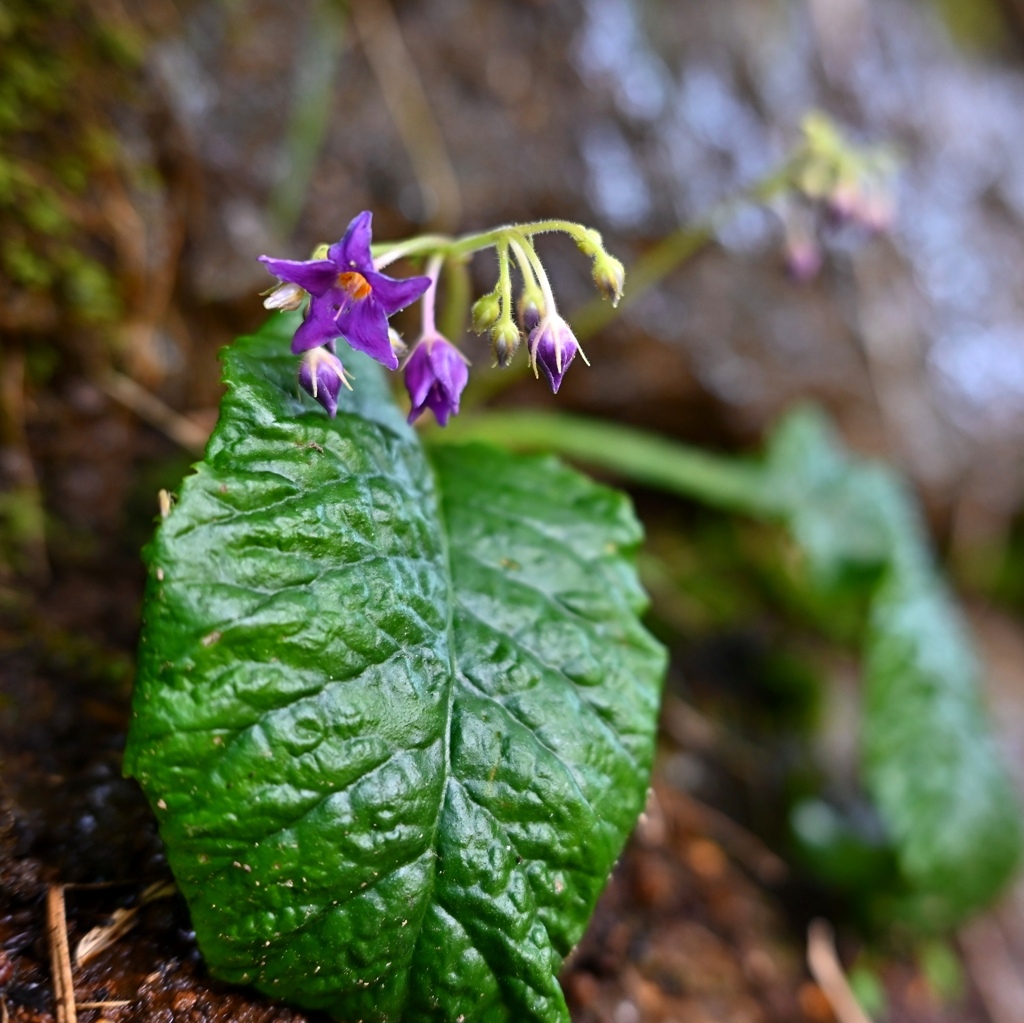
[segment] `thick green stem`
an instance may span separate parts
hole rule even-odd
[[[445,263],[443,271],[445,279],[444,300],[440,317],[440,327],[442,335],[453,340],[457,339],[465,332],[467,325],[466,321],[471,300],[472,284],[466,263],[461,260],[449,260]]]
[[[430,443],[485,441],[516,450],[547,450],[614,473],[632,481],[733,510],[772,515],[772,503],[762,482],[764,472],[756,463],[745,463],[732,458],[718,457],[638,429],[569,414],[524,411],[493,413],[480,416],[464,416],[451,422],[448,429],[429,432]]]
[[[562,220],[549,220],[519,225],[504,225],[487,231],[455,238],[441,235],[424,235],[397,244],[383,243],[372,246],[376,265],[379,270],[400,258],[438,252],[449,258],[464,257],[487,248],[494,247],[511,235],[518,234],[524,236],[548,232],[562,232],[568,234],[578,241],[592,242],[591,232],[582,225]]]

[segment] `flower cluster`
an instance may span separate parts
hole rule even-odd
[[[494,290],[476,302],[472,311],[473,330],[490,333],[495,363],[507,367],[526,332],[529,364],[538,377],[542,371],[556,393],[577,353],[587,362],[567,322],[558,314],[547,276],[533,246],[532,233],[558,229],[572,234],[581,250],[592,259],[595,284],[616,303],[621,295],[624,277],[622,265],[605,251],[598,233],[562,220],[507,228],[454,240],[427,236],[394,245],[374,259],[370,212],[362,212],[351,222],[341,240],[302,262],[261,256],[260,260],[279,283],[265,294],[265,308],[289,311],[305,308],[303,318],[293,336],[291,351],[302,356],[298,376],[300,386],[335,417],[342,388],[351,386],[336,347],[339,340],[391,370],[402,368],[411,404],[410,423],[429,409],[442,427],[459,411],[461,395],[468,380],[468,359],[436,329],[435,310],[438,281],[446,259],[458,259],[474,251],[493,246],[498,253],[499,279]],[[422,330],[409,350],[389,325],[390,316],[422,298]],[[380,271],[399,257],[429,255],[425,275],[396,279]],[[523,281],[517,316],[513,317],[510,268],[513,257]]]
[[[846,225],[872,233],[882,232],[891,228],[895,217],[893,189],[894,163],[892,156],[885,150],[859,147],[848,142],[829,119],[820,114],[810,114],[803,124],[804,141],[789,166],[790,201],[780,208],[785,232],[786,263],[793,278],[802,281],[815,277],[823,262],[822,241],[838,228]]]

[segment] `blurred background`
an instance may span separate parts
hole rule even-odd
[[[147,809],[119,770],[144,574],[137,554],[152,530],[158,488],[175,489],[213,424],[220,392],[217,350],[263,320],[261,252],[300,259],[370,208],[377,240],[561,216],[596,226],[628,268],[667,235],[714,215],[712,239],[586,340],[592,367],[569,373],[556,407],[607,417],[722,452],[753,450],[787,406],[811,398],[826,408],[851,448],[898,464],[920,495],[938,552],[964,599],[988,669],[988,695],[1009,766],[1024,788],[1024,275],[1024,5],[1018,0],[366,0],[3,0],[0,12],[0,994],[12,1020],[49,1019],[53,1009],[39,898],[49,881],[118,883],[68,896],[71,932],[82,932],[167,872]],[[887,868],[856,778],[857,656],[841,625],[829,630],[768,529],[642,490],[635,495],[651,539],[642,566],[654,599],[651,623],[673,654],[654,800],[564,982],[576,1019],[611,1021],[853,1021],[805,959],[809,922],[823,916],[838,927],[841,967],[873,1020],[1012,1022],[1024,1019],[1024,891],[954,935],[914,936],[875,908],[870,894]],[[81,973],[80,1000],[127,1004],[81,1010],[85,1019],[306,1019],[205,979],[181,906],[164,901],[145,908],[130,947],[111,948]],[[721,204],[775,172],[799,143],[804,115],[825,110],[857,143],[888,146],[896,163],[892,211],[873,229],[825,222],[790,195],[720,213]],[[458,339],[478,370],[470,381],[497,406],[555,406],[533,377],[495,385],[485,339]],[[540,242],[563,312],[584,306],[593,294],[587,264],[567,241]],[[472,266],[477,287],[490,288],[495,268],[485,254]]]

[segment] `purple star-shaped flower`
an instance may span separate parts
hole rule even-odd
[[[405,383],[413,406],[407,421],[411,423],[429,408],[434,414],[439,425],[446,426],[449,416],[458,413],[461,393],[468,380],[467,362],[456,347],[439,334],[422,338],[408,359],[405,369]]]
[[[420,297],[430,284],[430,278],[422,276],[399,280],[377,272],[374,267],[370,246],[372,213],[365,211],[354,218],[340,241],[329,248],[326,258],[306,261],[281,260],[265,256],[259,257],[269,271],[283,281],[298,285],[312,296],[306,317],[295,333],[291,348],[297,354],[326,345],[342,336],[353,349],[366,353],[389,369],[396,369],[399,363],[389,340],[388,318]]]

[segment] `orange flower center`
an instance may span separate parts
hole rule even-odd
[[[355,300],[364,300],[371,292],[371,286],[362,274],[355,272],[342,272],[337,275],[337,286],[345,291]]]

